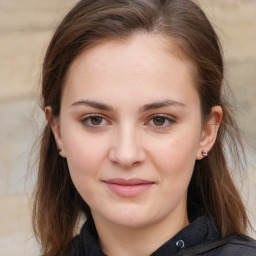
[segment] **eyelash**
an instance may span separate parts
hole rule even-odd
[[[156,126],[158,125],[152,124],[153,129],[160,130],[166,129],[168,128],[176,122],[174,119],[167,115],[161,114],[156,114],[158,115],[154,115],[150,117],[149,121],[146,122],[146,124],[152,122],[154,122],[154,119],[159,118],[163,118],[164,120],[164,125]],[[166,123],[167,121],[167,125]]]
[[[169,116],[161,114],[157,114],[150,117],[150,119],[144,124],[150,124],[150,122],[155,122],[153,121],[157,119],[155,118],[162,118],[164,122],[164,124],[162,125],[151,124],[152,128],[158,130],[165,129],[169,127],[176,122],[174,119],[169,117]],[[101,119],[101,121],[105,122],[110,123],[105,117],[99,114],[91,114],[82,118],[81,123],[82,121],[82,124],[89,128],[95,129],[93,128],[99,128],[105,125],[100,122],[100,124],[93,124],[92,121],[93,118],[97,118]],[[168,122],[167,124],[165,123]],[[89,122],[91,123],[88,123]]]
[[[89,128],[99,128],[105,125],[103,124],[100,123],[99,125],[97,125],[93,124],[92,121],[93,118],[101,118],[99,119],[106,121],[104,122],[108,122],[106,118],[104,116],[97,114],[91,114],[89,115],[88,115],[82,118],[81,123],[82,121],[82,124]],[[89,122],[91,123],[86,123]]]

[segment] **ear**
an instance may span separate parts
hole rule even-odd
[[[47,120],[51,127],[51,129],[55,138],[56,144],[56,152],[60,154],[61,156],[65,158],[66,157],[65,150],[64,150],[61,136],[60,127],[59,117],[58,116],[54,116],[52,112],[52,108],[50,106],[46,106],[44,109],[45,115],[46,120]],[[59,148],[59,152],[58,150]]]
[[[204,126],[202,132],[200,141],[196,158],[198,160],[200,160],[205,157],[202,155],[202,151],[205,150],[208,152],[210,151],[214,144],[217,136],[218,130],[220,126],[222,120],[223,112],[222,108],[219,106],[214,106],[212,108],[210,116]]]

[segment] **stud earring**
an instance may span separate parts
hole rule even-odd
[[[204,150],[201,151],[203,152],[201,152],[203,156],[207,157],[208,155],[208,151]]]
[[[57,147],[57,152],[59,153],[63,150],[61,148]]]

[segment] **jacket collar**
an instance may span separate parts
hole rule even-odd
[[[218,230],[211,219],[205,214],[192,221],[192,223],[186,227],[179,232],[173,237],[165,243],[150,256],[174,255],[187,249],[200,244],[216,240],[221,236]],[[77,239],[77,255],[82,256],[105,256],[100,247],[97,232],[92,218],[90,216],[82,228],[81,232]]]
[[[220,234],[211,219],[205,215],[199,217],[169,240],[153,253],[152,256],[173,255],[178,253],[187,249],[203,243],[213,241],[219,238]]]

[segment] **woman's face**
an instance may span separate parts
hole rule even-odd
[[[82,197],[90,207],[94,218],[120,225],[134,227],[140,227],[169,220],[186,219],[186,206],[187,190],[196,159],[201,159],[203,147],[205,133],[202,128],[199,97],[195,87],[191,65],[185,60],[181,60],[167,50],[165,40],[159,36],[137,34],[126,42],[116,41],[105,42],[81,54],[71,65],[62,95],[60,118],[55,120],[52,125],[58,146],[62,148],[61,156],[66,157],[73,182]]]

